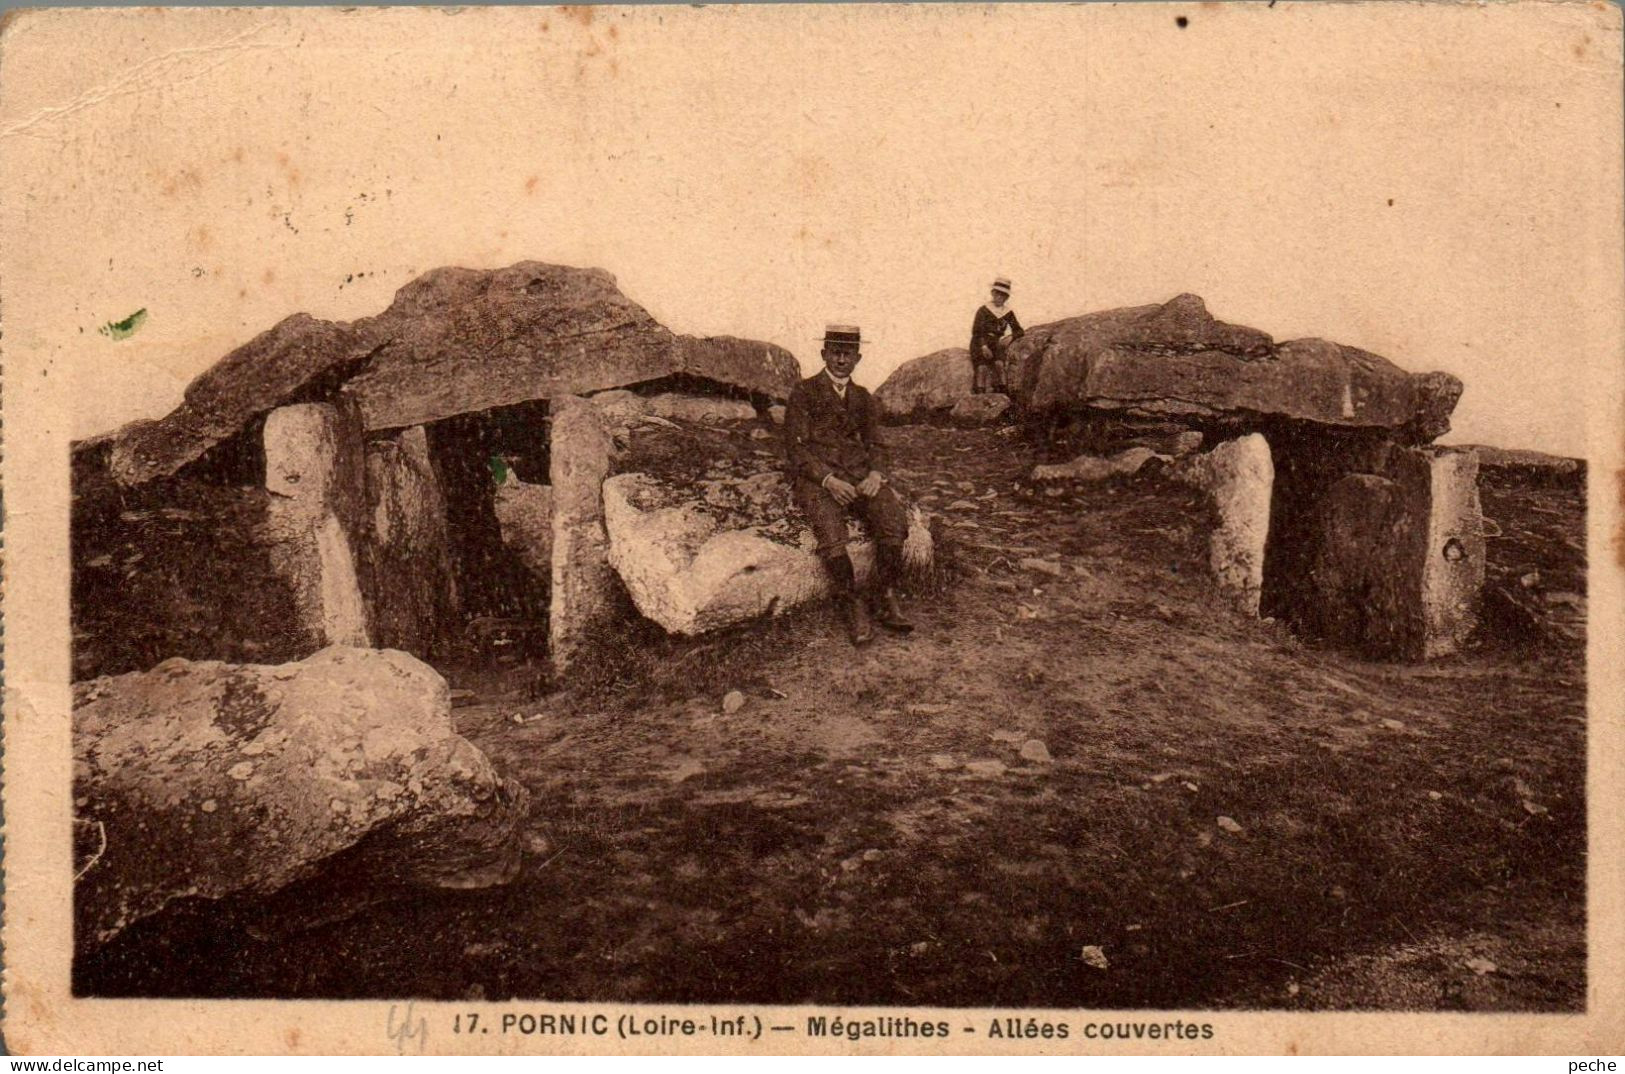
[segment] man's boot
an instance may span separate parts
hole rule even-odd
[[[874,639],[874,626],[867,606],[857,588],[853,566],[849,557],[843,554],[824,558],[824,565],[831,578],[837,599],[843,603],[849,637],[854,647],[869,644]]]
[[[900,545],[876,543],[877,592],[875,600],[875,616],[883,627],[899,633],[908,633],[914,629],[912,622],[905,617],[899,605],[896,592],[903,575],[903,553]]]

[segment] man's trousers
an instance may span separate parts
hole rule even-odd
[[[901,500],[889,485],[883,485],[872,498],[859,496],[851,505],[844,507],[822,485],[797,477],[793,489],[796,503],[815,534],[818,554],[826,558],[845,554],[848,536],[847,519],[851,514],[863,520],[871,537],[879,544],[902,545],[907,537],[909,525],[908,514]]]

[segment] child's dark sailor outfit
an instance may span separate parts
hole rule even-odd
[[[1023,337],[1024,331],[1013,310],[1008,307],[996,309],[989,304],[985,304],[977,309],[973,323],[970,350],[974,373],[973,392],[1004,391],[1003,361],[1008,346]],[[1009,339],[1004,338],[1007,330],[1010,334]]]

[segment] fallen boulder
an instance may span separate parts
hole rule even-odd
[[[663,392],[647,395],[628,389],[613,389],[588,396],[607,425],[613,427],[625,426],[652,417],[668,421],[675,420],[704,423],[750,421],[759,417],[756,408],[750,401],[713,395],[672,392]]]
[[[772,615],[826,595],[829,585],[812,544],[791,543],[788,522],[781,524],[778,541],[761,528],[727,529],[699,502],[689,502],[646,474],[631,473],[613,476],[604,483],[605,524],[609,535],[609,561],[621,578],[640,613],[672,633],[692,635],[766,615]],[[848,548],[860,576],[867,576],[873,564],[867,543],[856,543]],[[778,475],[766,474],[778,486],[765,494],[788,503],[789,489]]]
[[[1174,456],[1183,456],[1191,454],[1199,450],[1204,443],[1204,435],[1198,431],[1186,430],[1159,437],[1152,438],[1150,443],[1143,445],[1158,453]]]
[[[811,533],[795,507],[787,479],[776,469],[764,468],[775,455],[755,446],[747,422],[720,427],[682,424],[638,432],[619,466],[641,468],[613,475],[603,482],[603,520],[608,539],[608,559],[639,612],[671,633],[693,635],[784,611],[828,594],[828,582]],[[905,555],[913,572],[929,574],[934,546],[925,515],[915,509]],[[849,527],[848,551],[861,581],[867,581],[873,566],[873,545],[855,520]]]
[[[1151,458],[1164,458],[1146,447],[1133,447],[1108,457],[1081,455],[1066,463],[1058,464],[1039,464],[1032,472],[1032,480],[1039,483],[1068,481],[1080,482],[1095,481],[1137,473]]]
[[[967,395],[956,403],[950,411],[949,418],[954,424],[967,427],[981,426],[997,423],[1007,415],[1012,405],[1009,397],[1001,393],[989,393]]]
[[[909,360],[894,370],[874,393],[884,418],[895,421],[917,420],[948,413],[962,400],[972,397],[973,371],[968,349],[950,348]]]
[[[710,423],[754,420],[757,416],[755,407],[747,401],[717,397],[675,393],[661,393],[648,399],[645,413],[670,420]]]
[[[453,730],[447,685],[431,668],[403,652],[330,647],[298,663],[269,666],[168,660],[152,670],[76,683],[73,719],[75,819],[78,830],[75,898],[76,942],[93,948],[178,899],[268,895],[313,875],[334,855],[352,851],[363,876],[368,862],[390,883],[460,888],[500,884],[514,877],[519,863],[518,835],[528,798],[523,788],[497,774],[484,754]]]
[[[646,397],[628,389],[613,389],[591,394],[588,398],[599,411],[608,425],[621,425],[635,420],[649,413],[649,402]]]
[[[1314,338],[1277,343],[1264,332],[1215,320],[1195,295],[1182,295],[1164,304],[1099,312],[1035,327],[1010,348],[1011,392],[1031,416],[1087,409],[1153,417],[1171,416],[1199,424],[1219,419],[1239,421],[1243,428],[1263,420],[1285,419],[1341,428],[1379,429],[1401,442],[1424,443],[1449,430],[1449,416],[1462,390],[1461,381],[1444,373],[1411,374],[1376,354]]]
[[[1051,463],[1085,456],[1108,458],[1133,448],[1148,449],[1156,455],[1177,458],[1192,454],[1201,448],[1207,437],[1204,433],[1173,420],[1129,416],[1119,411],[1091,411],[1062,414],[1044,428],[1028,430],[1029,434],[1038,433],[1039,451]]]

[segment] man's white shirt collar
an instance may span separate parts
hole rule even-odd
[[[850,382],[850,377],[846,378],[838,378],[826,369],[825,374],[833,385],[838,395],[844,398],[848,386]]]

